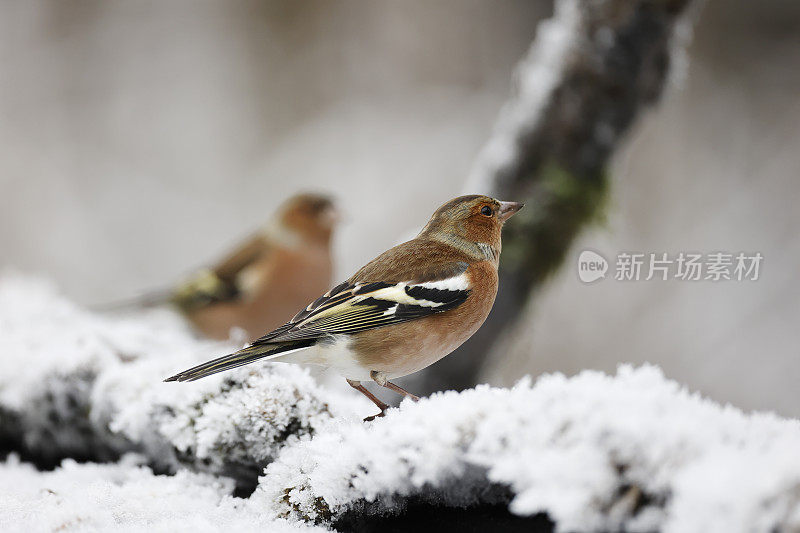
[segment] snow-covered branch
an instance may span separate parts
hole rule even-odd
[[[511,220],[504,231],[500,290],[494,311],[479,333],[454,356],[447,359],[426,373],[426,390],[459,389],[474,384],[482,362],[498,337],[515,319],[539,284],[561,264],[572,243],[583,228],[601,214],[608,189],[608,162],[635,120],[661,96],[674,66],[682,67],[694,17],[691,0],[555,0],[553,17],[542,22],[529,52],[519,63],[514,82],[514,93],[501,112],[491,136],[476,161],[465,191],[484,193],[503,199],[526,202],[527,207]]]
[[[234,484],[228,479],[182,471],[173,476],[155,476],[140,456],[127,455],[117,464],[78,464],[72,460],[65,460],[62,466],[51,472],[40,472],[28,464],[22,463],[14,456],[0,465],[0,527],[5,531],[47,532],[60,531],[79,531],[160,532],[190,531],[197,533],[228,531],[268,531],[272,533],[283,533],[307,531],[329,531],[325,528],[278,518],[241,499],[230,497]]]
[[[334,416],[353,415],[354,400],[321,389],[303,368],[287,365],[253,366],[195,383],[178,385],[160,382],[176,370],[233,350],[234,344],[197,340],[178,317],[165,310],[123,318],[97,316],[71,304],[42,282],[16,277],[0,279],[0,352],[3,358],[3,371],[0,377],[0,435],[6,446],[42,466],[55,466],[64,457],[98,461],[110,460],[130,451],[140,452],[158,471],[174,471],[181,466],[235,478],[241,489],[252,488],[266,463],[286,444],[311,433]]]
[[[505,498],[512,513],[526,517],[546,512],[559,531],[657,531],[686,533],[716,531],[795,531],[800,525],[800,423],[765,414],[752,415],[702,399],[665,378],[657,367],[621,367],[616,377],[589,370],[569,379],[559,374],[543,376],[535,384],[526,378],[510,390],[483,386],[466,391],[441,393],[415,404],[407,401],[374,424],[343,424],[283,450],[276,461],[269,465],[252,499],[306,520],[329,519],[354,510],[356,515],[398,512],[409,498],[425,499],[433,507],[464,507]]]
[[[319,387],[304,369],[269,363],[188,384],[164,384],[160,380],[174,370],[233,348],[233,344],[199,341],[170,313],[158,313],[111,319],[96,316],[69,303],[40,281],[8,277],[0,279],[0,350],[4,363],[0,383],[0,429],[5,447],[44,466],[56,466],[63,457],[95,460],[120,459],[115,465],[77,464],[70,458],[52,473],[41,473],[11,457],[0,465],[0,522],[21,529],[32,521],[33,508],[46,526],[92,530],[113,522],[132,531],[149,523],[167,532],[179,521],[199,531],[240,526],[246,530],[376,526],[417,509],[440,515],[456,508],[448,523],[475,524],[488,507],[529,530],[590,531],[607,530],[685,532],[792,531],[800,527],[800,422],[765,414],[749,415],[689,393],[654,367],[622,367],[615,377],[588,371],[570,379],[557,374],[520,382],[512,389],[481,387],[461,392],[445,392],[389,411],[386,417],[366,424],[360,419],[374,408],[354,394],[344,397]]]

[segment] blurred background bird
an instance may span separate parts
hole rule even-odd
[[[148,294],[126,305],[148,306],[172,304],[204,335],[216,339],[227,339],[234,327],[243,329],[251,341],[286,322],[294,313],[330,287],[332,276],[331,241],[335,227],[340,217],[331,199],[324,195],[304,193],[293,196],[282,205],[268,223],[213,266],[199,270],[172,289]]]

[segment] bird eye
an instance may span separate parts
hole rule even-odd
[[[493,213],[492,214],[492,209],[488,206],[483,206],[481,209],[481,214],[488,217],[491,217]]]

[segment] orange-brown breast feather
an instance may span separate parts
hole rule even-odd
[[[471,263],[466,272],[471,286],[471,293],[464,303],[453,309],[415,320],[387,327],[359,333],[354,339],[353,348],[363,366],[372,370],[385,372],[390,379],[410,374],[428,366],[450,353],[472,336],[484,322],[492,308],[499,284],[495,265],[485,260]]]
[[[441,274],[443,267],[465,262],[469,264],[466,274],[469,280],[471,293],[464,303],[453,309],[404,323],[359,333],[354,340],[354,348],[364,366],[373,370],[386,372],[390,376],[407,375],[427,366],[448,354],[473,335],[483,323],[491,310],[497,292],[498,282],[496,264],[485,260],[476,261],[461,250],[433,239],[415,239],[388,250],[359,270],[348,282],[357,283],[384,281],[391,283],[406,281],[426,282],[444,278]]]
[[[332,272],[331,258],[327,247],[307,246],[299,250],[273,247],[266,253],[255,255],[252,261],[242,265],[237,275],[247,271],[249,277],[255,280],[249,294],[225,301],[220,301],[186,310],[186,314],[196,327],[209,337],[221,339],[227,338],[232,327],[236,326],[244,329],[249,339],[254,340],[284,323],[300,308],[330,287]],[[230,283],[236,283],[240,280],[235,275]]]

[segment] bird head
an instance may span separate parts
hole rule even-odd
[[[491,250],[496,259],[499,255],[501,246],[501,229],[507,220],[523,207],[523,203],[500,201],[490,197],[481,195],[469,195],[454,198],[437,209],[423,230],[419,235],[446,241],[466,250],[485,255],[487,250]]]
[[[289,198],[280,208],[279,215],[280,226],[306,242],[316,242],[328,245],[334,229],[341,217],[331,198],[323,195],[310,193],[302,193]]]

